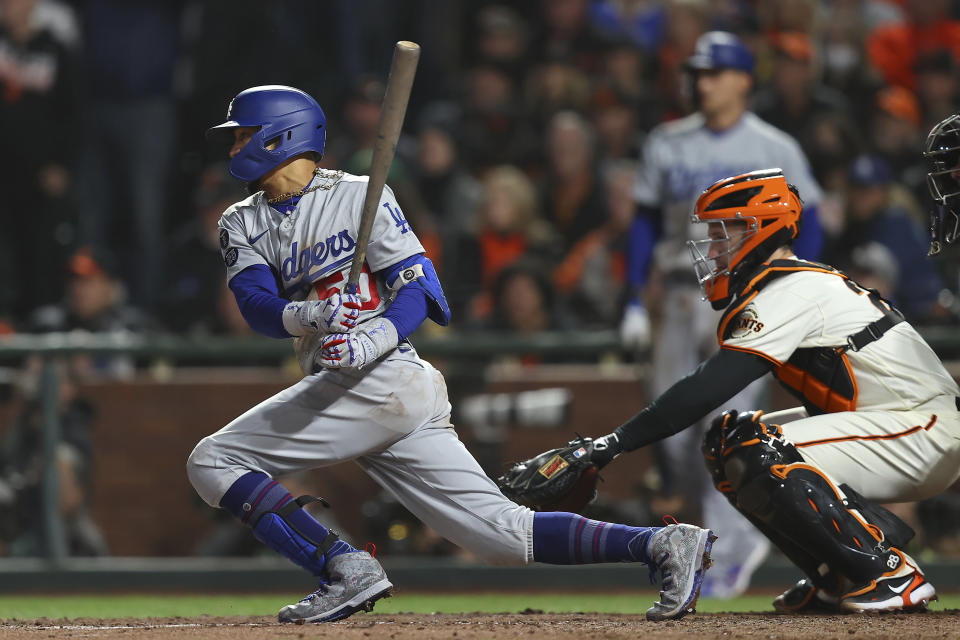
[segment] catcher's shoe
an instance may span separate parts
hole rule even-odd
[[[839,598],[819,588],[808,579],[804,578],[800,580],[792,587],[775,598],[772,605],[776,611],[783,613],[816,612],[833,613],[839,612]]]
[[[664,527],[652,535],[648,543],[648,555],[661,576],[660,600],[647,610],[646,617],[652,621],[679,619],[695,608],[705,572],[711,565],[710,553],[716,536],[713,531],[686,524],[673,524]]]
[[[840,599],[840,608],[845,611],[860,612],[871,612],[897,611],[920,612],[926,610],[929,602],[937,599],[936,591],[932,584],[926,581],[921,571],[904,563],[908,571],[899,571],[893,576],[885,576],[853,589]]]
[[[322,582],[317,590],[297,603],[283,607],[278,614],[279,622],[327,622],[343,619],[360,610],[371,611],[376,600],[389,596],[392,585],[379,562],[366,552],[360,551],[340,554],[329,560],[326,569],[326,582]]]

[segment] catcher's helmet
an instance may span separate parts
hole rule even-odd
[[[937,124],[928,134],[924,149],[924,156],[930,161],[931,170],[927,175],[928,188],[937,205],[931,216],[931,255],[938,253],[943,243],[953,243],[960,235],[960,113],[948,117]]]
[[[319,104],[307,93],[291,87],[279,85],[266,85],[246,89],[235,96],[228,106],[226,122],[208,129],[207,136],[214,137],[225,134],[232,136],[232,130],[238,127],[260,127],[248,143],[229,161],[229,171],[235,178],[248,182],[253,182],[281,163],[304,152],[314,152],[322,156],[325,144],[326,117]]]
[[[732,33],[721,31],[711,31],[703,34],[697,39],[693,55],[688,58],[685,66],[689,71],[724,69],[733,69],[752,74],[754,69],[754,57],[739,38]]]
[[[705,295],[715,309],[724,309],[754,270],[780,246],[790,245],[799,232],[802,209],[802,202],[795,187],[789,185],[779,167],[747,173],[719,180],[705,190],[698,198],[692,218],[694,223],[719,223],[719,227],[711,228],[710,238],[688,242],[694,261],[695,272]],[[732,223],[741,223],[743,229],[734,229]]]

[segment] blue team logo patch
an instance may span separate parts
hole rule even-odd
[[[224,261],[227,267],[230,267],[237,263],[238,257],[238,249],[234,247],[227,250],[224,255]]]
[[[572,455],[576,458],[580,458],[587,453],[586,448],[582,447],[577,450],[573,452],[572,451]]]
[[[396,227],[400,229],[400,233],[404,234],[411,230],[408,223],[399,207],[391,207],[390,203],[383,203],[382,207],[386,208],[394,221]]]
[[[228,233],[226,229],[219,229],[219,243],[222,249],[226,249],[228,245],[229,241],[229,237]]]

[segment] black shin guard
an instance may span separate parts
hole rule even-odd
[[[834,589],[839,573],[855,582],[867,581],[899,569],[904,557],[892,546],[900,546],[912,537],[913,531],[892,513],[870,502],[845,485],[846,491],[836,486],[819,470],[805,463],[794,447],[783,439],[779,426],[762,424],[759,412],[743,414],[728,412],[716,419],[704,442],[704,455],[716,487],[820,587]]]
[[[725,496],[736,509],[762,533],[817,586],[830,592],[836,592],[839,588],[839,576],[830,570],[822,561],[766,523],[750,513],[746,512],[738,506],[737,493],[730,482],[726,477],[723,452],[726,444],[725,432],[740,418],[753,421],[754,417],[759,419],[760,413],[752,413],[740,416],[734,411],[728,411],[715,419],[704,440],[703,453],[708,471],[716,488]],[[795,457],[789,454],[790,460]],[[795,459],[801,459],[796,454]]]
[[[900,567],[903,557],[885,540],[883,531],[878,527],[865,521],[858,511],[849,509],[844,503],[845,496],[818,470],[802,462],[770,468],[770,472],[754,478],[738,491],[738,505],[746,512],[752,514],[797,544],[802,546],[823,559],[826,564],[856,583],[865,582]]]

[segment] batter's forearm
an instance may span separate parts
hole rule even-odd
[[[235,297],[241,313],[248,324],[257,332],[275,338],[288,338],[292,336],[283,325],[283,311],[289,301],[279,296],[274,277],[269,268],[264,265],[254,265],[243,270],[230,280],[229,286]]]
[[[383,313],[383,317],[391,321],[396,328],[401,341],[410,335],[426,320],[428,313],[428,300],[422,289],[411,287],[403,287],[398,292],[396,297],[387,310]]]

